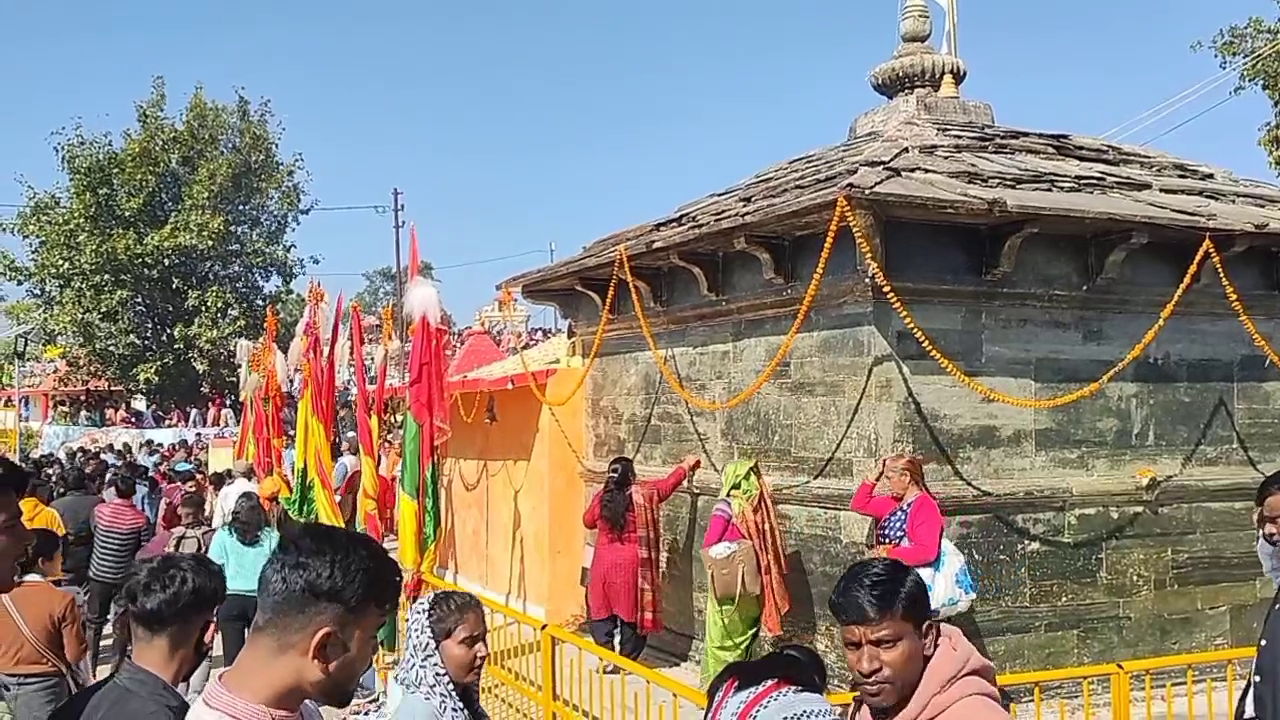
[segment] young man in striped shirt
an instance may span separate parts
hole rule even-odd
[[[136,507],[133,500],[137,490],[135,480],[127,475],[117,475],[114,481],[115,498],[94,508],[92,523],[94,535],[89,567],[88,600],[90,634],[89,641],[91,668],[97,668],[100,653],[99,640],[110,615],[112,604],[135,561],[136,554],[150,538],[151,526],[145,514]]]

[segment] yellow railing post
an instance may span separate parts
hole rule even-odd
[[[1122,664],[1116,664],[1117,672],[1111,677],[1112,691],[1112,720],[1129,720],[1131,713],[1131,677]]]
[[[556,677],[555,666],[555,641],[553,637],[547,630],[547,626],[543,625],[540,631],[541,669],[541,695],[542,717],[548,720],[552,720],[556,717],[555,708],[556,693],[555,688]]]

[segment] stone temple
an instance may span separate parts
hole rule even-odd
[[[948,516],[948,535],[967,555],[980,587],[980,598],[959,623],[1008,672],[1252,644],[1272,587],[1261,575],[1251,520],[1253,490],[1280,453],[1280,373],[1247,335],[1207,261],[1154,342],[1096,393],[1059,407],[990,402],[943,371],[915,339],[871,276],[847,226],[837,236],[810,314],[777,371],[756,395],[729,410],[710,412],[688,404],[659,373],[624,278],[610,307],[603,307],[617,250],[626,250],[645,317],[663,356],[691,394],[721,401],[749,386],[783,344],[814,272],[837,197],[850,200],[879,263],[916,322],[939,350],[980,383],[1013,396],[1045,400],[1098,380],[1138,344],[1182,281],[1206,236],[1211,236],[1262,337],[1280,342],[1280,188],[1150,150],[1091,138],[999,126],[990,105],[959,97],[965,66],[931,47],[932,22],[924,0],[907,0],[900,23],[901,45],[870,81],[888,101],[856,118],[844,141],[784,162],[662,218],[600,239],[578,254],[504,282],[530,301],[556,305],[586,344],[606,316],[605,342],[586,385],[588,488],[594,490],[610,457],[626,453],[654,477],[691,451],[706,459],[692,493],[678,493],[664,508],[667,625],[658,646],[678,652],[697,648],[706,580],[697,554],[725,461],[758,457],[775,490],[791,555],[789,639],[815,643],[830,659],[839,654],[825,598],[842,569],[867,552],[868,522],[846,510],[855,486],[881,456],[906,449],[926,458],[929,482]]]

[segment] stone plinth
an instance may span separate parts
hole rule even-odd
[[[988,103],[957,97],[943,97],[933,94],[903,95],[859,115],[849,127],[848,139],[891,132],[895,125],[912,120],[939,120],[947,122],[959,122],[995,125],[994,109]]]

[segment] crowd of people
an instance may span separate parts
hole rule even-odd
[[[0,686],[7,715],[18,720],[89,718],[195,718],[320,717],[318,705],[344,707],[372,695],[369,669],[377,646],[377,634],[398,603],[402,583],[398,565],[376,540],[349,529],[293,522],[254,478],[251,466],[238,462],[230,473],[206,472],[205,448],[184,442],[168,447],[73,449],[62,457],[41,457],[22,465],[0,458],[0,638]],[[221,639],[223,672],[212,673],[215,637]]]
[[[398,565],[377,541],[351,529],[292,521],[244,462],[227,473],[208,471],[204,447],[180,442],[168,447],[77,449],[19,464],[0,458],[0,690],[9,716],[18,720],[135,718],[257,719],[319,719],[321,707],[362,706],[364,715],[382,720],[470,720],[487,717],[479,687],[489,654],[484,608],[474,595],[452,591],[430,593],[409,607],[400,656],[383,694],[374,694],[370,669],[382,629],[397,608],[403,581]],[[987,720],[1010,717],[989,659],[939,613],[933,569],[945,553],[944,518],[914,456],[886,457],[854,494],[850,509],[874,520],[868,557],[849,565],[826,602],[858,697],[852,709],[829,704],[828,666],[812,648],[785,644],[752,659],[760,635],[777,637],[791,604],[784,582],[787,553],[768,484],[757,461],[728,464],[702,545],[709,581],[703,673],[707,720],[855,718],[859,720]],[[611,461],[605,483],[584,512],[584,526],[598,531],[586,597],[592,638],[630,661],[640,658],[651,635],[662,629],[661,504],[702,467],[697,457],[688,457],[661,480],[640,480],[629,457]],[[1280,672],[1266,643],[1280,628],[1269,616],[1236,718],[1275,718]],[[1265,568],[1280,576],[1280,472],[1264,480],[1257,494],[1258,552]],[[727,566],[738,567],[737,597],[715,586]]]
[[[451,329],[447,354],[450,358],[460,350],[468,334],[476,331],[487,332],[500,350],[509,356],[513,356],[518,352],[530,349],[554,337],[558,331],[552,328],[540,326],[523,329],[508,329],[499,324],[488,327],[477,326]]]
[[[363,698],[381,627],[399,603],[401,570],[380,544],[356,531],[308,523],[281,522],[244,463],[227,475],[206,472],[197,446],[165,448],[78,450],[63,458],[40,458],[25,467],[0,459],[0,589],[7,612],[0,614],[0,683],[10,715],[18,720],[96,718],[318,718],[320,706],[345,707],[363,699],[367,715],[397,720],[486,718],[478,686],[489,655],[484,612],[478,598],[463,592],[434,592],[409,608],[401,658],[382,698]],[[954,628],[936,620],[922,577],[887,548],[878,557],[853,564],[836,585],[829,602],[860,695],[859,718],[1007,718],[1001,706],[991,664]],[[593,634],[602,644],[620,641],[624,657],[639,657],[646,637],[661,627],[658,563],[640,544],[658,536],[657,507],[699,469],[701,463],[691,456],[660,481],[639,481],[628,458],[614,460],[607,485],[589,506],[583,522],[602,529],[588,597]],[[784,646],[758,659],[748,659],[751,644],[718,632],[708,674],[709,719],[840,717],[826,701],[827,668],[809,648]],[[736,536],[759,547],[764,589],[755,604],[730,609],[715,599],[715,615],[742,613],[742,623],[773,627],[790,602],[773,581],[785,561],[769,491],[756,462],[726,467],[722,496],[704,542],[713,546]],[[884,463],[895,506],[873,503],[884,519],[924,498],[909,457]],[[158,494],[135,476],[151,468],[141,460],[156,459],[154,474],[163,475]],[[211,657],[220,636],[223,669],[215,671]],[[102,652],[110,652],[108,669],[98,673]],[[907,522],[908,535],[928,523]]]
[[[45,419],[49,424],[91,427],[121,427],[145,429],[170,428],[232,428],[237,426],[236,402],[232,399],[216,396],[184,406],[175,402],[151,403],[145,408],[134,407],[126,398],[118,395],[87,394],[82,397],[63,396],[54,401],[49,417]],[[24,396],[19,410],[24,420],[29,419],[31,398]],[[12,406],[12,398],[7,398],[2,401]]]

